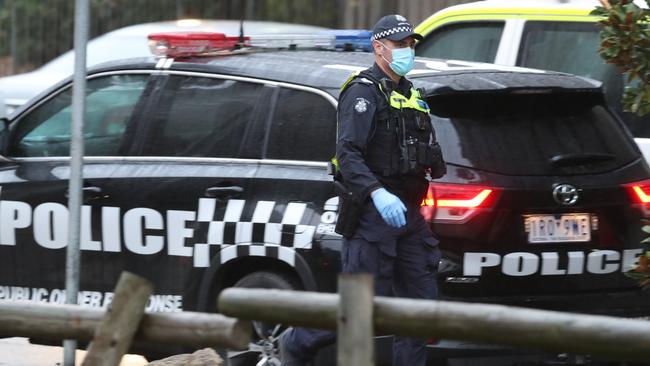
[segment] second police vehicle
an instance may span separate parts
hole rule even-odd
[[[121,270],[129,270],[153,280],[156,290],[147,305],[147,311],[214,311],[219,291],[232,286],[335,291],[342,237],[334,232],[339,201],[326,166],[334,154],[338,89],[351,73],[372,66],[373,55],[365,52],[339,52],[334,49],[368,47],[352,35],[233,37],[212,33],[150,35],[155,57],[117,61],[92,68],[88,75],[85,124],[84,203],[82,210],[80,303],[85,306],[106,307]],[[446,159],[448,174],[432,183],[421,210],[439,238],[443,254],[439,276],[441,298],[630,317],[650,315],[648,295],[625,275],[643,251],[641,221],[650,211],[650,171],[630,133],[605,103],[599,82],[562,73],[416,57],[416,68],[408,75],[429,102],[433,124]],[[0,299],[64,303],[64,276],[68,213],[67,198],[72,87],[68,78],[23,106],[2,123],[0,173]],[[431,339],[431,359],[451,359],[493,350],[480,345]],[[254,349],[270,360],[276,357],[274,327],[261,328]]]

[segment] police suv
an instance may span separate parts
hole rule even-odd
[[[215,299],[222,289],[232,286],[334,291],[342,238],[334,232],[339,202],[327,167],[335,148],[337,99],[340,87],[351,73],[373,65],[372,53],[335,51],[339,38],[331,35],[250,39],[219,34],[159,34],[150,36],[155,58],[122,60],[92,68],[88,75],[85,124],[84,197],[81,221],[81,306],[105,307],[112,301],[112,290],[121,271],[129,270],[153,280],[156,289],[147,306],[148,312],[215,311]],[[422,202],[422,211],[440,240],[443,253],[439,276],[441,298],[508,304],[559,310],[627,316],[650,316],[649,298],[624,274],[642,252],[641,220],[649,213],[650,172],[629,132],[607,107],[598,82],[566,74],[492,65],[419,58],[409,77],[431,105],[432,120],[447,163],[447,175],[433,182]],[[0,298],[63,304],[68,212],[66,207],[70,156],[71,80],[58,84],[20,108],[2,124],[0,175]],[[465,356],[485,346],[431,340],[431,357],[453,357],[455,349]],[[258,328],[265,355],[273,358],[277,328]],[[345,47],[356,42],[347,37]]]

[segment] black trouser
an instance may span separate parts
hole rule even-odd
[[[343,273],[373,273],[375,282],[375,295],[380,296],[394,296],[421,299],[435,299],[437,295],[437,285],[436,280],[437,268],[440,258],[440,252],[437,246],[438,241],[433,235],[428,225],[419,213],[419,206],[408,207],[406,215],[407,221],[405,226],[398,229],[391,227],[385,223],[371,202],[367,202],[355,235],[348,239],[344,239],[342,251],[342,263]],[[295,328],[285,336],[291,352],[307,359],[312,358],[321,347],[335,342],[336,333],[329,331],[301,328]],[[393,366],[414,366],[425,365],[426,353],[424,340],[396,336],[393,347]]]

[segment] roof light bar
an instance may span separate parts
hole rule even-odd
[[[331,30],[323,31],[322,34],[331,35],[335,36],[335,47],[337,50],[350,51],[361,51],[370,52],[372,51],[371,38],[372,32],[368,30],[342,29],[337,30]]]
[[[293,35],[273,34],[271,35],[257,35],[250,38],[250,45],[253,47],[267,48],[284,49],[309,48],[325,48],[334,49],[336,37],[330,35],[315,35],[297,34]]]
[[[370,41],[371,32],[366,30],[333,30],[326,33],[316,34],[279,34],[257,35],[250,37],[244,37],[243,43],[239,36],[227,36],[223,33],[201,32],[180,32],[156,33],[148,35],[150,51],[157,57],[165,57],[178,58],[196,56],[206,56],[235,53],[235,49],[247,52],[256,48],[263,49],[287,49],[291,50],[300,48],[315,49],[362,51],[368,51],[372,49]]]
[[[245,47],[250,46],[249,41],[250,37],[244,37],[244,45],[240,44],[240,37],[236,36],[229,37],[222,33],[202,32],[172,32],[168,33],[156,33],[148,35],[150,51],[157,57],[183,57],[194,56],[214,52],[228,50],[240,47]]]

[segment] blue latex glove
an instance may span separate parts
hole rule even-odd
[[[376,208],[386,223],[391,226],[398,228],[404,226],[406,223],[405,216],[406,208],[400,199],[383,188],[379,188],[371,193],[371,197]]]

